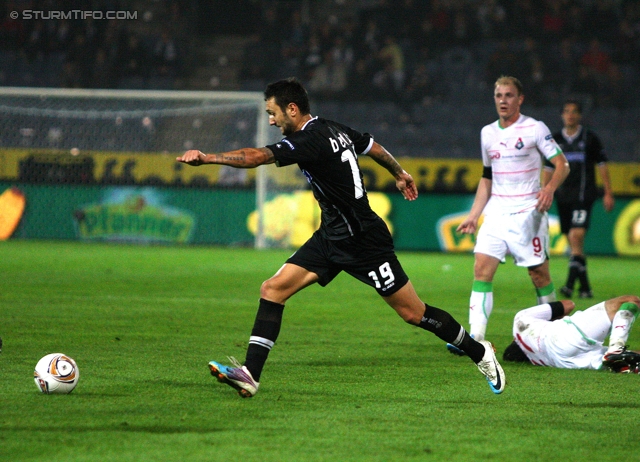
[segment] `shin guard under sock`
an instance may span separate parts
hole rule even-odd
[[[259,381],[263,367],[273,346],[278,337],[281,325],[284,305],[265,300],[261,298],[253,329],[250,338],[244,365],[249,369],[255,381]]]
[[[446,342],[456,346],[466,353],[476,364],[484,357],[485,349],[483,345],[475,341],[455,319],[447,312],[438,308],[431,306],[425,304],[425,312],[421,321],[418,326],[433,333],[438,337]]]

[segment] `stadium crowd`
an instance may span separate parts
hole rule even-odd
[[[239,77],[238,88],[262,90],[267,82],[289,75],[298,75],[314,93],[331,99],[390,100],[398,103],[429,102],[455,97],[450,81],[463,82],[471,94],[494,81],[499,73],[518,75],[527,89],[528,104],[554,104],[568,94],[585,95],[595,106],[620,106],[637,103],[638,95],[630,98],[627,89],[640,81],[640,3],[633,0],[427,0],[336,0],[324,2],[239,0],[234,2],[186,0],[162,3],[162,14],[150,17],[145,10],[145,2],[157,6],[159,2],[104,0],[82,1],[12,0],[0,6],[0,85],[108,88],[188,88],[187,80],[176,80],[193,70],[184,60],[215,34],[246,35],[249,39]],[[10,11],[37,10],[136,10],[139,14],[136,21],[78,19],[11,19]],[[200,40],[191,40],[194,30],[194,23]]]
[[[263,32],[249,50],[243,77],[248,83],[255,79],[257,86],[282,74],[301,76],[313,91],[334,98],[371,99],[391,98],[397,101],[416,102],[451,97],[448,81],[461,79],[463,72],[480,85],[491,85],[499,74],[518,75],[527,90],[528,102],[534,104],[554,104],[569,93],[589,95],[597,105],[620,105],[628,102],[625,85],[636,82],[640,73],[640,5],[636,1],[593,0],[552,0],[538,1],[462,0],[400,1],[380,0],[368,8],[361,8],[356,16],[340,18],[329,14],[326,21],[304,23],[297,12],[266,10]]]

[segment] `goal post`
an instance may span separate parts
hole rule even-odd
[[[229,92],[15,88],[0,88],[0,182],[77,187],[175,187],[180,190],[214,191],[225,193],[235,201],[238,197],[251,191],[255,194],[255,209],[245,221],[252,230],[253,244],[256,248],[266,248],[275,244],[265,233],[265,205],[281,188],[288,191],[300,185],[300,178],[284,179],[274,164],[254,169],[233,169],[222,166],[192,168],[175,163],[175,155],[193,148],[208,152],[219,152],[254,146],[261,147],[275,142],[281,138],[280,131],[270,127],[264,108],[264,98],[261,92]],[[235,214],[240,207],[231,204],[228,211],[218,211],[218,223]],[[231,245],[241,245],[247,238],[230,238]],[[225,230],[216,228],[217,236]],[[213,239],[211,243],[226,243]]]

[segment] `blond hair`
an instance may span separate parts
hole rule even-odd
[[[518,96],[523,95],[523,86],[521,82],[515,77],[506,75],[501,75],[496,81],[494,86],[494,90],[500,85],[511,85],[515,86],[518,92]]]

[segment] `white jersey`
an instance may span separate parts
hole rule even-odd
[[[492,169],[492,181],[491,196],[484,210],[484,215],[499,214],[507,214],[521,212],[535,207],[537,203],[537,194],[540,189],[540,177],[543,164],[541,154],[548,160],[562,153],[547,126],[542,122],[522,114],[515,123],[506,128],[501,128],[499,120],[484,127],[481,132],[481,142],[483,165]]]
[[[517,313],[514,320],[513,331],[515,341],[526,355],[532,364],[537,365],[571,369],[599,369],[602,364],[602,357],[608,349],[602,345],[611,328],[611,322],[607,314],[604,301],[584,311],[578,311],[571,315],[555,321],[548,321],[551,317],[551,308],[549,304],[544,304],[523,310]]]

